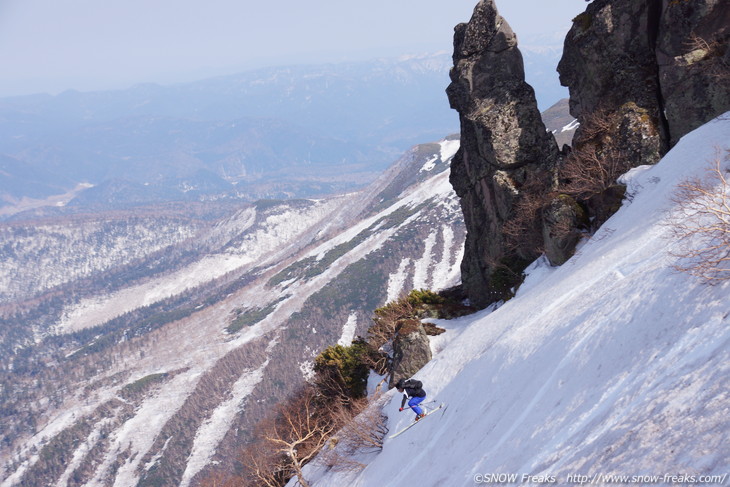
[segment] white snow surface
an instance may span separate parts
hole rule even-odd
[[[313,486],[471,486],[489,482],[489,475],[517,475],[515,484],[538,485],[525,475],[545,476],[554,485],[576,484],[576,475],[585,475],[595,486],[616,483],[609,475],[628,476],[622,484],[672,485],[669,475],[695,477],[694,485],[700,485],[702,475],[717,475],[725,483],[730,472],[730,390],[730,282],[709,286],[691,276],[674,270],[673,241],[667,223],[676,209],[670,198],[680,180],[704,174],[719,147],[723,153],[730,147],[730,112],[685,136],[656,166],[629,173],[633,196],[565,265],[554,269],[541,259],[515,297],[497,309],[453,321],[431,361],[415,376],[423,382],[429,399],[449,405],[396,439],[386,439],[382,453],[362,455],[355,460],[367,465],[361,472],[338,472],[314,461],[304,471]],[[399,414],[400,396],[391,391],[385,406],[391,434],[412,420],[411,414]]]
[[[387,302],[393,301],[399,298],[404,289],[404,284],[408,276],[407,272],[411,264],[411,258],[406,258],[401,261],[397,270],[389,275],[387,290]]]
[[[567,131],[574,130],[581,124],[576,120],[578,119],[575,119],[567,125],[563,127],[562,126],[561,133]]]
[[[415,262],[415,270],[413,278],[413,285],[414,289],[418,289],[429,288],[428,278],[430,277],[429,269],[432,264],[433,258],[432,254],[436,241],[438,229],[434,229],[424,241],[425,247],[422,257]]]
[[[84,387],[66,397],[62,408],[49,408],[40,421],[36,433],[23,439],[22,446],[2,458],[3,463],[11,455],[22,463],[0,482],[3,487],[17,484],[23,476],[41,458],[37,452],[52,438],[82,417],[92,416],[100,405],[117,399],[120,386],[156,373],[175,372],[174,376],[156,386],[136,407],[132,418],[122,417],[129,412],[120,410],[106,422],[104,431],[96,429],[76,448],[57,485],[65,485],[93,448],[98,448],[100,435],[104,435],[104,451],[85,486],[113,485],[119,487],[137,484],[145,470],[151,469],[164,455],[156,441],[164,426],[193,396],[202,377],[227,353],[278,328],[310,298],[350,265],[382,247],[392,235],[413,221],[430,222],[429,211],[418,211],[396,226],[377,232],[373,230],[376,223],[402,208],[414,208],[426,201],[434,201],[454,214],[458,209],[458,200],[448,180],[448,170],[435,174],[411,188],[389,208],[353,225],[350,220],[363,208],[357,204],[373,195],[358,193],[317,201],[310,205],[269,212],[251,208],[240,212],[206,232],[205,238],[217,251],[207,255],[203,263],[195,262],[165,276],[160,276],[97,299],[89,299],[67,310],[61,322],[55,325],[55,332],[65,333],[96,325],[130,310],[182,292],[230,272],[271,264],[273,272],[288,265],[285,259],[316,241],[300,258],[310,255],[321,257],[338,245],[349,242],[367,228],[371,233],[321,273],[308,279],[294,279],[281,283],[273,293],[265,275],[217,303],[154,332],[143,354],[137,352],[136,343],[131,343],[132,353],[115,354],[110,370],[93,379],[100,384],[87,394]],[[265,362],[245,370],[234,384],[229,395],[207,411],[196,431],[181,485],[196,485],[195,477],[215,456],[228,429],[264,372]],[[422,257],[405,259],[388,284],[388,292],[396,297],[408,290],[414,274],[419,271],[422,280],[430,282],[429,271],[455,280],[451,285],[458,281],[458,267],[463,246],[451,230],[435,230],[428,248]],[[234,335],[226,333],[226,327],[241,309],[269,304],[279,297],[283,298],[266,318]],[[341,342],[351,342],[357,330],[357,316],[354,311],[342,328]],[[298,363],[305,378],[312,372],[312,360]],[[453,153],[459,141],[442,144],[442,158],[446,147]],[[428,264],[426,256],[443,260]],[[112,386],[101,385],[116,377]],[[318,351],[310,350],[312,359]]]
[[[443,140],[439,142],[441,146],[440,156],[441,160],[445,162],[453,157],[456,153],[460,146],[460,139],[453,139],[451,140]]]
[[[344,346],[350,346],[354,340],[357,326],[357,312],[352,312],[348,317],[347,321],[343,327],[341,338],[338,340],[338,344]]]
[[[422,172],[425,171],[427,172],[432,170],[436,167],[436,163],[439,159],[439,155],[434,155],[432,158],[425,162],[423,166],[420,171]]]
[[[208,255],[178,271],[172,277],[167,276],[118,291],[102,297],[87,298],[76,305],[65,310],[63,319],[56,326],[57,333],[67,333],[94,326],[114,318],[128,311],[178,294],[233,271],[276,261],[289,249],[286,243],[294,241],[316,223],[330,215],[342,201],[336,198],[328,201],[322,200],[312,207],[299,210],[291,209],[282,213],[269,216],[259,229],[246,236],[238,246],[228,249],[224,252]],[[226,224],[242,230],[252,226],[255,221],[256,213],[252,208],[237,215]]]

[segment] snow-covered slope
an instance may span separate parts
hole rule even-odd
[[[635,170],[628,175],[630,199],[562,268],[550,268],[539,260],[516,297],[495,310],[441,324],[449,329],[450,341],[416,376],[423,382],[431,400],[448,403],[447,411],[433,415],[396,439],[386,439],[383,452],[356,459],[368,465],[360,472],[335,473],[314,462],[307,467],[308,480],[315,486],[470,486],[486,483],[537,485],[540,480],[557,485],[580,483],[652,485],[724,483],[730,471],[730,400],[727,380],[730,375],[730,282],[709,286],[691,276],[674,270],[676,244],[668,223],[677,209],[670,198],[678,182],[692,176],[701,176],[720,148],[723,158],[730,147],[730,112],[684,137],[657,166]],[[384,406],[392,433],[412,421],[412,413],[398,413],[400,399],[393,391]]]

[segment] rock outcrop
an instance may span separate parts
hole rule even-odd
[[[668,149],[668,138],[659,86],[658,70],[653,47],[656,42],[656,28],[650,29],[660,7],[661,0],[641,2],[597,0],[589,4],[585,12],[577,16],[565,41],[563,55],[558,67],[561,84],[570,89],[570,112],[581,124],[572,141],[577,149],[590,138],[600,150],[609,145],[621,145],[622,153],[634,158],[635,165],[656,163]],[[615,115],[601,132],[600,141],[595,138],[596,126]]]
[[[595,134],[585,134],[592,119],[615,116],[612,127],[604,132],[601,143],[621,147],[634,165],[655,163],[682,136],[730,108],[730,89],[728,41],[730,37],[730,4],[721,0],[649,0],[643,3],[624,0],[595,0],[575,19],[565,41],[563,57],[558,66],[561,83],[569,88],[571,114],[577,118],[584,128],[578,130],[574,138],[574,146],[579,147],[588,139],[595,139]]]
[[[571,153],[561,153],[540,118],[532,89],[524,82],[523,64],[516,37],[491,0],[480,0],[469,23],[455,27],[452,79],[447,91],[451,106],[459,112],[461,124],[461,148],[452,162],[451,182],[460,198],[468,232],[462,270],[463,288],[474,305],[481,307],[509,295],[509,287],[518,283],[525,264],[543,251],[555,266],[572,256],[580,227],[597,228],[620,206],[625,192],[615,179],[633,166],[656,163],[683,135],[730,109],[730,4],[721,0],[595,0],[573,21],[558,68],[561,83],[570,89],[570,111],[580,124],[573,138]]]
[[[391,388],[402,378],[406,379],[411,377],[431,360],[432,356],[432,352],[430,346],[430,342],[424,327],[419,320],[413,319],[407,319],[399,323],[396,336],[393,341],[393,355],[392,372],[390,386]]]
[[[665,0],[659,21],[655,50],[661,93],[666,113],[671,145],[675,144],[680,137],[730,108],[730,11],[730,3],[724,0]]]
[[[455,27],[453,65],[450,75],[451,79],[447,92],[451,107],[459,112],[461,127],[461,147],[452,162],[451,182],[460,198],[468,231],[462,269],[462,282],[471,302],[477,306],[484,306],[500,297],[504,287],[493,278],[503,268],[513,269],[512,257],[506,248],[503,230],[506,221],[511,217],[514,206],[522,196],[521,189],[533,173],[545,173],[540,179],[548,178],[558,159],[558,149],[552,134],[546,131],[538,109],[533,89],[525,82],[522,56],[517,47],[517,39],[509,25],[499,14],[492,0],[482,0],[477,4],[470,22]],[[523,249],[522,258],[535,257],[529,249]]]

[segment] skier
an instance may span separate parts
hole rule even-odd
[[[426,416],[422,408],[418,406],[426,397],[426,393],[422,387],[422,382],[414,379],[400,379],[396,385],[398,392],[403,393],[403,398],[399,411],[403,411],[407,399],[408,401],[408,405],[416,414],[415,422]]]

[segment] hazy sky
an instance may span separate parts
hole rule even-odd
[[[143,82],[167,83],[190,80],[268,65],[314,62],[328,62],[443,50],[451,51],[454,25],[469,20],[477,0],[282,0],[276,1],[252,0],[0,0],[0,96],[45,92],[55,93],[71,88],[81,90],[120,88]],[[533,34],[567,30],[573,17],[585,9],[585,0],[497,0],[498,9],[522,39]]]

